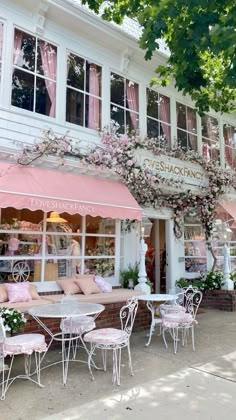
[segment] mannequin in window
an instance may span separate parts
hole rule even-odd
[[[14,256],[15,252],[18,250],[20,241],[12,234],[11,234],[9,239],[8,242],[8,255],[10,256]]]
[[[81,251],[80,250],[80,246],[79,242],[73,239],[72,240],[70,247],[69,245],[68,251],[68,255],[74,256],[80,256]],[[72,275],[74,275],[77,273],[79,273],[79,271],[81,264],[81,260],[79,259],[74,259],[71,261],[72,271]]]

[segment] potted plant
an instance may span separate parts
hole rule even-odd
[[[134,265],[130,264],[128,265],[127,269],[122,270],[120,273],[120,279],[122,287],[127,288],[133,288],[138,282],[138,271],[139,271],[137,262]]]
[[[21,326],[23,326],[27,319],[23,316],[25,315],[19,311],[18,311],[13,308],[0,308],[0,316],[3,320],[4,327],[6,332],[8,332],[12,334],[20,331]]]

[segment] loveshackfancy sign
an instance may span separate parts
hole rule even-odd
[[[150,170],[155,173],[159,173],[164,175],[169,178],[174,178],[183,180],[185,184],[197,186],[201,187],[208,186],[208,179],[204,170],[200,165],[192,163],[188,161],[182,161],[178,159],[172,157],[162,156],[155,156],[148,152],[142,152],[135,156],[142,168],[146,168]]]

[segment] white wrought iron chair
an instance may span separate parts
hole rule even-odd
[[[187,345],[187,335],[191,329],[193,352],[195,350],[194,327],[197,323],[196,317],[198,309],[202,299],[202,292],[198,290],[189,288],[180,294],[180,302],[182,299],[182,305],[176,305],[176,311],[174,306],[170,307],[168,311],[163,307],[162,318],[162,334],[163,338],[166,348],[168,347],[165,336],[165,332],[168,331],[173,339],[174,347],[174,352],[176,355],[179,338],[179,329],[182,334],[182,346]]]
[[[2,380],[1,385],[2,389],[1,396],[1,400],[4,400],[7,391],[14,380],[20,378],[29,380],[35,383],[41,387],[43,387],[40,380],[41,354],[46,352],[47,348],[44,335],[42,334],[21,334],[10,337],[6,337],[5,330],[2,317],[0,320],[0,360],[1,366],[0,373],[2,373]],[[17,355],[24,355],[25,359],[24,368],[25,366],[25,374],[14,376],[16,377],[11,377],[11,374],[14,358]],[[6,380],[5,377],[5,366],[4,362],[6,356],[10,356],[11,360],[9,368],[6,374]],[[34,351],[35,355],[35,369],[33,373],[31,373],[31,356]],[[37,374],[36,375],[37,380],[33,379],[33,374]]]
[[[95,320],[98,314],[91,316],[86,316],[86,315],[70,318],[63,319],[61,322],[60,327],[61,330],[64,335],[69,335],[73,336],[74,335],[78,337],[77,339],[72,341],[73,355],[73,360],[75,360],[78,347],[80,341],[87,354],[89,354],[86,344],[84,342],[83,337],[84,333],[88,332],[92,330],[96,327]],[[67,294],[61,299],[61,304],[65,303],[69,303],[78,302],[77,296]]]
[[[88,364],[93,381],[94,378],[91,367],[91,363],[93,355],[96,349],[102,349],[103,367],[104,371],[106,371],[106,355],[107,350],[112,350],[113,354],[113,373],[112,380],[113,384],[120,385],[121,354],[121,349],[127,346],[130,370],[133,377],[133,372],[130,345],[130,338],[138,306],[138,301],[136,297],[132,297],[127,301],[126,305],[121,308],[120,313],[121,329],[111,328],[96,329],[96,330],[89,332],[84,336],[84,341],[91,343],[91,348],[89,353]]]

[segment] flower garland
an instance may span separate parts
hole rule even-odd
[[[192,209],[198,213],[208,239],[212,231],[216,205],[228,187],[236,188],[236,171],[221,168],[217,162],[213,161],[208,162],[194,151],[183,151],[179,145],[173,148],[165,146],[162,138],[157,139],[149,138],[142,139],[136,135],[123,135],[116,132],[101,132],[101,144],[82,153],[79,142],[74,142],[68,138],[68,132],[63,136],[58,136],[51,130],[45,130],[42,135],[43,139],[38,140],[31,146],[23,147],[17,158],[18,163],[22,165],[29,165],[36,160],[44,156],[53,155],[58,157],[59,165],[63,165],[65,157],[72,156],[79,160],[79,166],[93,166],[102,170],[107,169],[120,176],[140,205],[148,207],[168,207],[172,209],[174,214],[174,232],[177,237],[182,236],[180,221],[183,216]],[[163,155],[194,163],[199,165],[206,171],[209,181],[209,185],[196,194],[190,190],[182,192],[183,179],[167,178],[160,173],[155,173],[150,169],[142,167],[138,162],[136,157],[141,150],[149,151],[155,156]],[[163,188],[167,186],[180,192],[168,194],[163,193]]]

